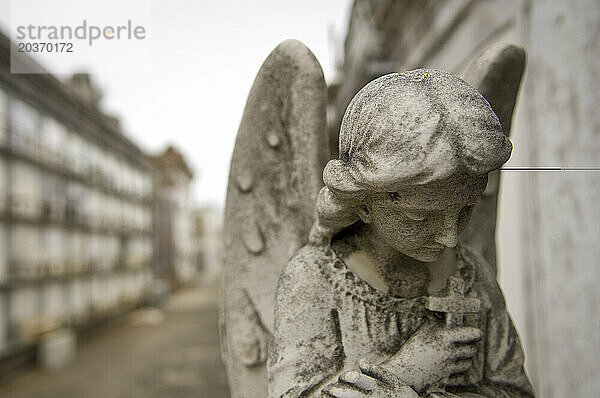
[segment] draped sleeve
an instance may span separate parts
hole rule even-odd
[[[337,311],[333,303],[334,298],[330,286],[319,270],[318,262],[328,260],[319,255],[318,249],[307,246],[299,251],[288,263],[283,270],[278,283],[275,302],[275,329],[273,343],[269,355],[267,366],[269,377],[269,398],[320,397],[320,389],[327,381],[336,377],[342,369],[344,356]]]

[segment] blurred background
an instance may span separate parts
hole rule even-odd
[[[107,74],[73,57],[70,75],[10,74],[9,1],[0,0],[0,151],[0,397],[228,397],[227,383],[220,357],[217,326],[220,238],[229,160],[248,91],[263,60],[278,43],[290,37],[303,41],[322,63],[328,87],[328,117],[331,148],[335,155],[340,118],[353,95],[367,82],[386,73],[424,67],[444,69],[460,75],[481,52],[497,42],[513,42],[527,49],[528,62],[512,124],[513,155],[508,166],[582,168],[587,170],[503,172],[499,207],[498,246],[499,281],[526,352],[526,366],[539,397],[597,397],[600,393],[600,269],[600,206],[600,155],[600,40],[600,3],[595,0],[558,1],[498,0],[357,0],[151,1],[152,29],[148,32],[154,49],[150,73]],[[47,61],[35,55],[27,61],[44,70]]]

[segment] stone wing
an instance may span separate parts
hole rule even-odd
[[[502,125],[504,133],[509,137],[512,116],[521,80],[525,67],[525,61],[526,55],[523,49],[514,45],[497,45],[487,50],[471,64],[465,73],[464,79],[485,97],[498,117]],[[495,235],[498,191],[500,182],[500,172],[497,170],[489,174],[489,180],[487,188],[480,198],[473,212],[470,223],[463,235],[464,241],[477,251],[496,269],[496,258]]]
[[[267,58],[259,71],[249,95],[238,133],[230,167],[224,225],[224,255],[221,297],[221,326],[223,352],[233,397],[267,396],[267,380],[265,366],[268,345],[273,329],[274,292],[281,268],[307,241],[309,231],[314,219],[316,199],[322,184],[322,170],[329,156],[326,132],[326,87],[321,67],[312,53],[301,42],[289,40],[280,44]]]

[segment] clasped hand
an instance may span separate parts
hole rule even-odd
[[[364,361],[359,362],[360,372],[352,371],[340,375],[338,381],[327,386],[322,390],[327,396],[342,398],[350,398],[373,397],[379,398],[398,397],[417,397],[416,392],[420,392],[429,386],[444,379],[448,379],[448,384],[452,384],[453,378],[457,378],[471,367],[473,357],[477,352],[475,344],[481,339],[482,333],[480,329],[472,327],[455,327],[449,328],[441,325],[434,320],[423,325],[401,348],[398,352],[388,359],[377,365],[370,364]]]

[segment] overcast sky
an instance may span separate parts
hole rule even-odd
[[[72,63],[72,71],[85,69],[94,73],[95,80],[104,92],[103,108],[120,117],[126,134],[146,151],[157,152],[169,144],[176,146],[184,155],[195,172],[194,199],[199,203],[212,202],[222,206],[224,202],[229,162],[238,126],[251,84],[264,59],[279,42],[289,38],[300,39],[313,51],[320,62],[328,80],[334,77],[334,48],[340,51],[346,29],[351,0],[216,0],[212,1],[152,0],[151,5],[152,22],[147,34],[152,46],[151,73],[115,74],[99,73],[93,65],[84,64],[74,56]],[[10,25],[9,0],[0,0],[0,24],[6,32]],[[97,0],[86,0],[91,5],[99,4]],[[39,12],[44,12],[43,6],[37,8]],[[332,39],[337,40],[337,45],[332,45]],[[67,4],[67,0],[54,0]]]

